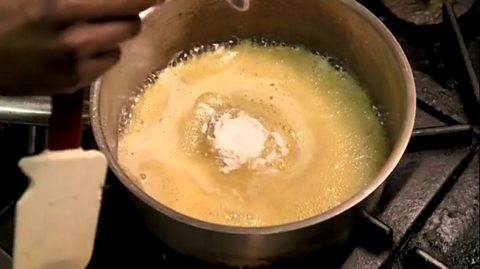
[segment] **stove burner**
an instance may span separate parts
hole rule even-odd
[[[398,18],[407,22],[417,25],[434,25],[442,23],[442,7],[445,2],[449,2],[453,7],[456,16],[459,17],[466,13],[471,8],[475,2],[475,0],[382,0],[383,3],[390,11],[394,15]]]

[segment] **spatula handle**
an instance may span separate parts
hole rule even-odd
[[[85,90],[80,90],[72,94],[61,94],[52,96],[52,111],[49,125],[47,146],[49,150],[62,150],[79,148],[81,144],[83,126],[82,117],[84,97]]]

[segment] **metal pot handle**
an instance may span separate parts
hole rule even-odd
[[[7,123],[26,124],[44,126],[48,125],[49,120],[51,113],[51,97],[10,97],[0,96],[0,122]],[[87,99],[84,102],[83,112],[82,116],[85,124],[89,124],[89,105]]]

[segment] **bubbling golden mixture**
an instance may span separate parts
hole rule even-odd
[[[165,205],[183,214],[208,222],[234,226],[268,226],[293,222],[317,215],[342,203],[359,191],[373,178],[385,161],[389,148],[380,120],[375,114],[371,101],[356,80],[345,71],[332,66],[326,57],[316,55],[305,49],[282,46],[262,46],[246,41],[231,47],[222,47],[190,58],[176,65],[167,67],[159,73],[154,82],[146,87],[133,108],[130,122],[119,139],[118,160],[123,169],[151,196]]]

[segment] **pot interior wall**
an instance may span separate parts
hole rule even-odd
[[[394,52],[375,25],[365,19],[345,1],[266,0],[251,0],[250,10],[243,12],[238,12],[227,5],[225,0],[172,0],[157,8],[146,18],[143,30],[137,38],[125,44],[122,49],[122,57],[119,63],[106,74],[101,85],[99,111],[101,127],[110,152],[115,156],[118,133],[118,125],[123,107],[131,101],[133,91],[140,86],[148,74],[165,67],[177,52],[188,50],[200,44],[208,44],[230,40],[233,37],[244,38],[261,37],[293,44],[303,45],[310,49],[331,55],[343,62],[364,85],[384,115],[388,134],[393,146],[398,142],[399,134],[402,129],[406,111],[407,87],[399,62]]]

